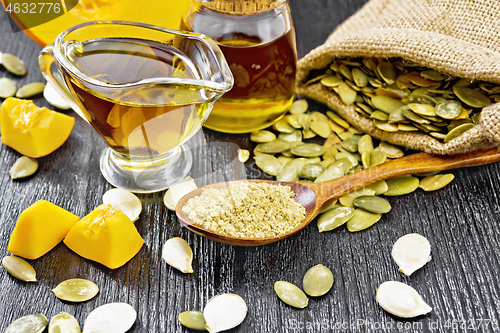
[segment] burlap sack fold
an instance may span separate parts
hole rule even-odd
[[[500,145],[500,103],[489,105],[483,109],[480,123],[462,135],[445,144],[426,134],[411,132],[385,132],[376,128],[370,119],[363,118],[355,111],[354,106],[345,106],[335,92],[319,83],[303,86],[309,78],[310,71],[326,68],[336,59],[347,57],[378,57],[387,58],[398,57],[412,61],[429,68],[463,78],[470,78],[500,84],[500,0],[371,0],[330,35],[324,44],[313,50],[298,62],[297,81],[297,93],[324,103],[337,112],[350,123],[377,138],[391,143],[434,154],[445,155],[457,154]]]

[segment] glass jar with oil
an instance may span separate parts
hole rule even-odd
[[[295,76],[297,57],[295,30],[287,0],[255,0],[251,1],[239,0],[193,0],[181,23],[181,29],[205,34],[217,42],[225,57],[235,78],[235,86],[216,103],[212,112],[205,124],[210,129],[228,133],[245,133],[265,128],[278,121],[289,110],[294,97]]]

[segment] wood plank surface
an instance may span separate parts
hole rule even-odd
[[[61,311],[74,315],[82,327],[86,317],[95,307],[111,302],[127,302],[137,310],[138,318],[130,332],[191,332],[179,324],[176,317],[185,310],[202,310],[209,298],[222,293],[236,293],[245,298],[249,311],[244,323],[230,332],[274,333],[284,332],[499,332],[500,316],[500,204],[499,200],[500,174],[499,163],[485,166],[453,171],[457,179],[440,191],[428,193],[418,190],[408,195],[388,199],[394,209],[374,226],[360,233],[349,233],[345,227],[319,234],[315,221],[300,233],[278,243],[254,248],[236,247],[212,242],[181,228],[174,213],[163,205],[163,192],[139,196],[143,203],[143,213],[135,224],[146,243],[138,254],[124,267],[113,270],[80,257],[61,244],[39,259],[30,261],[36,270],[38,283],[25,283],[15,279],[0,268],[0,333],[14,320],[31,313],[44,313],[49,319]],[[33,177],[18,181],[10,180],[9,168],[20,155],[5,145],[0,145],[0,255],[8,255],[7,244],[19,214],[37,200],[48,200],[80,216],[84,216],[101,203],[102,194],[111,188],[99,172],[99,157],[105,144],[85,121],[69,110],[76,119],[76,125],[70,137],[62,147],[46,157],[39,159],[40,169]],[[248,135],[230,135],[203,129],[189,143],[195,158],[192,174],[199,186],[228,179],[267,178],[250,159],[244,165],[235,160],[238,148],[254,150]],[[297,33],[299,57],[324,42],[335,27],[361,7],[365,0],[290,0]],[[323,297],[309,299],[309,307],[300,310],[287,306],[278,299],[273,289],[274,281],[285,280],[301,287],[304,273],[316,264],[323,264],[332,270],[335,280],[332,290]],[[377,286],[388,280],[400,281],[413,286],[433,309],[430,314],[412,319],[401,319],[388,314],[375,301]],[[18,55],[28,66],[28,75],[17,78],[0,67],[0,76],[12,77],[19,86],[32,81],[44,81],[36,60],[41,48],[21,32],[13,33],[4,9],[0,13],[0,51]],[[417,232],[429,239],[432,249],[432,260],[409,278],[399,272],[391,256],[392,245],[401,235]],[[96,282],[100,289],[98,296],[82,305],[59,301],[50,290],[62,281],[74,277],[85,278]],[[194,251],[193,274],[183,274],[169,266],[161,258],[162,245],[170,237],[183,237]],[[310,101],[311,110],[327,111],[327,107]],[[38,106],[49,106],[41,96],[34,100]]]

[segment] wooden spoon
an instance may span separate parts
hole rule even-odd
[[[319,213],[323,204],[329,200],[340,197],[348,193],[380,181],[404,175],[442,171],[456,168],[477,166],[500,161],[500,150],[496,148],[451,156],[435,156],[424,153],[413,154],[333,180],[319,183],[282,182],[257,179],[239,180],[210,184],[191,192],[180,199],[176,206],[176,212],[181,224],[196,233],[212,240],[233,245],[246,246],[257,246],[272,243],[293,235],[307,226]],[[279,236],[266,238],[239,238],[216,233],[203,228],[192,222],[181,209],[189,199],[200,195],[205,188],[223,188],[240,182],[266,182],[272,184],[288,185],[296,194],[294,200],[306,208],[306,215],[302,223],[295,229]]]

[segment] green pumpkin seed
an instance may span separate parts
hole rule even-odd
[[[71,315],[64,312],[59,313],[59,314],[52,317],[49,324],[48,333],[81,333],[80,325],[76,319]]]
[[[359,197],[362,196],[373,196],[376,192],[372,189],[366,187],[350,193],[339,198],[339,202],[342,206],[347,207],[354,208],[354,200]]]
[[[454,85],[453,90],[456,95],[461,101],[470,106],[476,108],[482,108],[490,104],[491,102],[490,98],[486,96],[480,92],[463,86]]]
[[[16,95],[17,98],[29,98],[36,95],[40,94],[44,91],[45,85],[44,83],[40,82],[33,82],[23,86],[17,90]]]
[[[403,124],[398,124],[398,130],[401,131],[417,131],[420,130],[416,127],[411,125]]]
[[[372,167],[383,163],[385,162],[387,158],[387,154],[385,152],[378,150],[374,150],[371,154],[370,159],[370,163]]]
[[[307,164],[317,164],[321,162],[321,158],[319,157],[315,157],[311,158],[308,158],[307,160]]]
[[[352,73],[351,72],[347,66],[345,64],[341,64],[340,66],[339,64],[339,72],[346,78],[350,81],[353,81]]]
[[[316,137],[316,133],[312,130],[311,129],[307,130],[302,130],[302,135],[303,139],[310,139]],[[324,137],[326,138],[329,136]]]
[[[22,60],[21,60],[15,56],[7,53],[3,53],[2,55],[2,59],[1,63],[7,70],[13,74],[20,76],[22,76],[26,74],[26,68]]]
[[[250,140],[254,142],[261,143],[270,142],[276,139],[276,135],[273,133],[269,131],[265,130],[259,130],[261,131],[256,131],[252,132],[250,136]]]
[[[352,136],[348,138],[341,143],[342,148],[343,148],[348,151],[354,153],[358,151],[358,145],[361,138],[359,135],[352,135]]]
[[[407,105],[409,106],[412,111],[421,116],[435,116],[436,114],[435,108],[432,105],[424,104],[411,103]]]
[[[368,76],[360,69],[356,67],[357,68],[353,68],[352,73],[353,80],[358,87],[363,87],[367,86],[368,82]]]
[[[437,139],[445,140],[444,139],[446,138],[446,134],[442,133],[434,132],[430,132],[429,135]]]
[[[388,114],[389,114],[393,111],[405,105],[405,104],[398,100],[387,96],[378,95],[373,97],[372,96],[371,100],[375,108],[380,110]]]
[[[302,124],[301,122],[303,114],[291,114],[286,116],[285,117],[285,118],[290,126],[291,126],[296,129],[300,129],[302,128]]]
[[[281,155],[277,157],[278,161],[283,165],[284,165],[288,162],[292,160],[293,160],[293,158],[284,156],[282,155]]]
[[[448,133],[444,139],[444,141],[445,143],[450,141],[461,135],[467,131],[475,126],[474,124],[470,123],[465,123],[454,128]]]
[[[338,87],[338,94],[343,102],[347,105],[352,105],[355,101],[357,96],[357,92],[344,82],[341,82]]]
[[[282,166],[279,160],[275,157],[271,155],[265,154],[261,154],[263,155],[254,156],[255,162],[258,168],[262,170],[266,173],[270,175],[276,176]]]
[[[377,213],[388,213],[391,209],[390,203],[386,200],[380,197],[376,196],[360,196],[354,200],[354,206],[365,210],[370,212]]]
[[[461,114],[462,108],[462,106],[460,102],[455,100],[447,100],[440,102],[436,105],[435,110],[436,114],[440,117],[446,119],[453,119],[457,117]]]
[[[288,162],[280,168],[276,175],[278,181],[298,181],[300,177],[300,172],[303,167],[307,164],[307,159],[301,158],[296,158],[298,159],[293,159]]]
[[[338,199],[330,199],[330,200],[323,204],[320,211],[320,214],[330,210],[333,209],[337,208],[342,207],[341,205],[337,203]]]
[[[426,70],[419,73],[424,78],[434,81],[440,81],[444,79],[444,77],[438,72],[434,70]]]
[[[376,110],[371,114],[369,118],[378,120],[383,121],[387,121],[389,120],[389,116],[388,114],[378,110]]]
[[[371,189],[373,190],[375,195],[380,195],[385,193],[386,191],[387,193],[388,187],[386,181],[382,181],[378,182],[368,186],[366,186],[367,189]]]
[[[291,133],[295,131],[295,130],[288,122],[284,117],[283,119],[282,119],[273,125],[273,129],[281,133]]]
[[[308,299],[304,292],[294,285],[288,282],[284,281],[277,281],[274,285],[274,289],[277,295],[282,301],[291,306],[298,308],[305,308],[308,304]]]
[[[48,322],[46,317],[42,314],[38,313],[39,314],[33,314],[21,317],[17,319],[9,325],[4,333],[40,333],[44,331],[46,327]]]
[[[322,122],[327,123],[329,122],[329,118],[324,114],[320,112],[316,111],[310,115],[311,117],[311,122]]]
[[[6,98],[14,96],[17,90],[17,87],[15,83],[10,78],[2,77],[4,78],[0,78],[0,98],[6,99]]]
[[[386,143],[387,142],[382,141],[379,146],[380,150],[386,153],[387,157],[392,158],[399,158],[404,156],[404,152],[399,148],[390,144]]]
[[[327,111],[327,116],[337,124],[346,129],[350,128],[350,124],[332,111]]]
[[[280,139],[277,139],[270,142],[264,143],[262,143],[256,146],[255,149],[260,152],[267,154],[271,154],[280,153],[289,149],[290,147],[290,143],[284,140]]]
[[[204,331],[206,330],[205,325],[206,324],[203,315],[203,313],[199,311],[186,311],[181,313],[180,313],[178,317],[178,321],[184,326],[190,329],[196,330],[200,330]]]
[[[337,87],[342,81],[343,83],[342,79],[340,79],[333,75],[329,75],[324,77],[321,79],[321,84],[327,87]]]
[[[21,156],[12,166],[9,171],[12,179],[17,179],[27,177],[33,175],[37,171],[38,167],[38,162],[36,159],[24,156]]]
[[[335,147],[331,146],[329,147],[325,147],[325,152],[322,156],[323,160],[335,160],[335,156],[338,152],[338,151]]]
[[[325,231],[329,231],[334,229],[342,225],[350,219],[354,215],[355,209],[348,207],[337,207],[326,211],[320,215],[317,222],[317,226],[320,233]]]
[[[419,184],[418,178],[409,175],[402,176],[396,177],[386,181],[388,187],[388,191],[383,195],[388,196],[395,196],[402,195],[410,193],[414,191],[418,188]]]
[[[335,155],[336,162],[338,163],[342,163],[341,161],[345,158],[347,158],[350,162],[350,167],[349,167],[349,163],[344,164],[340,164],[345,171],[346,172],[350,170],[351,168],[356,166],[361,159],[361,157],[356,154],[354,154],[347,152],[340,152]],[[348,168],[349,169],[346,169],[344,168]]]
[[[457,127],[462,125],[465,124],[471,124],[473,123],[471,119],[458,119],[451,121],[449,125],[447,127],[448,131],[450,131]]]
[[[96,296],[99,291],[99,289],[95,283],[91,281],[83,279],[76,278],[72,279],[66,280],[58,284],[52,291],[56,297],[62,300],[72,302],[84,302],[89,300]]]
[[[367,151],[365,151],[361,153],[361,161],[364,168],[369,168],[371,165],[371,153]]]
[[[430,121],[418,115],[412,111],[408,110],[402,110],[402,113],[404,117],[413,122],[419,124],[430,124]]]
[[[305,113],[308,109],[308,104],[307,100],[303,99],[301,99],[293,102],[289,112],[292,114],[301,114]]]
[[[397,75],[394,66],[389,62],[383,62],[378,64],[377,69],[377,70],[381,77],[386,83],[390,85],[396,82]]]
[[[363,230],[371,226],[380,220],[383,214],[369,212],[365,210],[361,209],[356,209],[353,217],[346,222],[347,229],[351,232],[355,232]]]
[[[36,282],[36,272],[32,266],[27,262],[23,259],[18,257],[12,256],[7,256],[2,259],[2,264],[9,274],[18,279],[25,282]]]
[[[278,135],[278,139],[283,141],[290,142],[301,142],[302,140],[302,131],[300,130],[296,130],[291,133],[281,133]]]
[[[310,126],[310,130],[317,134],[323,138],[327,138],[331,135],[332,131],[328,123],[322,122],[311,122]]]
[[[439,174],[437,175],[429,176],[424,178],[420,180],[419,187],[425,191],[434,191],[442,188],[447,185],[455,178],[453,174]]]
[[[376,88],[381,87],[383,83],[380,79],[371,77],[369,77],[368,80],[371,85]]]
[[[317,157],[322,155],[326,152],[324,147],[317,144],[311,143],[303,143],[303,144],[295,146],[291,148],[290,149],[291,153],[297,156],[306,157]]]
[[[390,132],[396,132],[398,131],[398,127],[396,124],[390,123],[387,122],[374,119],[373,122],[374,126],[383,131]]]
[[[303,166],[300,170],[300,176],[309,180],[314,180],[320,176],[326,169],[327,168],[317,163],[307,163],[307,164]]]
[[[324,172],[316,178],[314,182],[323,182],[335,179],[337,179],[345,175],[345,173],[340,166],[334,166],[332,165],[337,162],[334,162],[330,165],[330,166],[328,166]]]
[[[321,296],[326,294],[330,290],[333,285],[334,279],[333,274],[330,269],[322,265],[317,265],[310,268],[306,273],[303,278],[303,288],[305,293],[310,296],[315,297]]]

